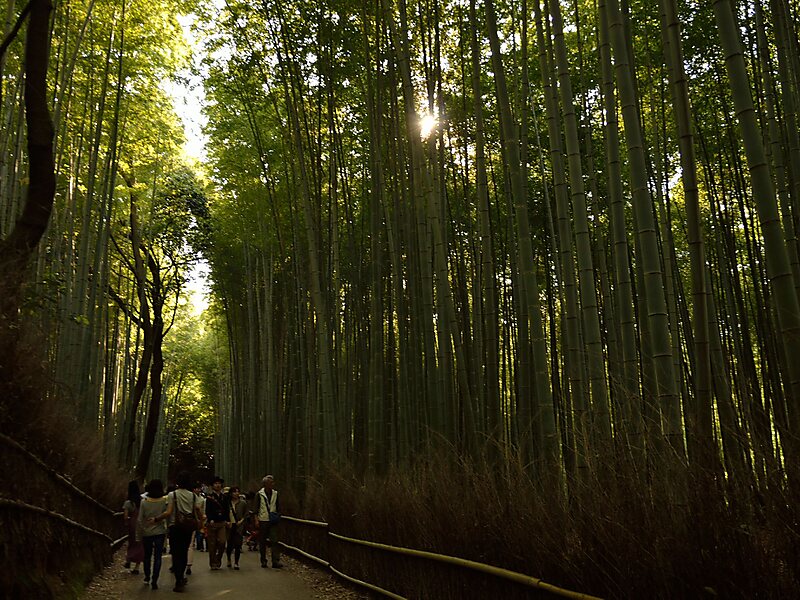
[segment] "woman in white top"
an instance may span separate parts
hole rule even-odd
[[[142,540],[144,547],[144,583],[151,585],[152,589],[158,589],[157,583],[160,574],[164,543],[167,529],[165,521],[156,521],[156,517],[164,513],[167,508],[167,500],[164,496],[163,485],[160,480],[154,479],[147,486],[147,496],[141,502],[139,513],[139,528],[142,533]]]

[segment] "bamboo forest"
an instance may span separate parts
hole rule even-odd
[[[171,481],[184,468],[204,482],[216,474],[254,491],[268,472],[276,477],[286,515],[326,521],[337,534],[484,563],[586,594],[612,598],[791,598],[800,590],[800,78],[800,3],[796,0],[213,0],[6,0],[0,53],[0,423],[5,433],[65,476],[102,496],[130,479]],[[410,598],[535,597],[481,580],[471,594],[433,586],[439,573],[429,566],[394,568],[391,559],[341,555],[341,560],[363,563],[375,583]]]

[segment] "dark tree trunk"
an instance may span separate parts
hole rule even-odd
[[[159,267],[152,256],[148,256],[148,264],[153,280],[153,291],[152,358],[150,368],[150,384],[151,396],[147,414],[147,418],[140,451],[135,470],[135,478],[141,481],[146,477],[160,419],[163,386],[161,378],[164,366],[163,353],[162,347],[164,336],[163,307],[165,298],[163,294],[161,276]]]
[[[131,174],[122,173],[128,187],[130,195],[130,236],[134,258],[133,266],[139,304],[139,321],[143,334],[143,348],[128,414],[127,433],[127,448],[125,456],[128,466],[133,461],[136,438],[136,431],[137,413],[147,385],[148,371],[151,366],[154,344],[154,327],[151,321],[149,304],[146,291],[147,279],[143,255],[143,250],[138,219],[138,198],[135,192],[135,177]]]
[[[22,289],[26,279],[27,267],[47,227],[52,210],[55,191],[55,180],[53,156],[53,127],[47,103],[47,75],[49,51],[49,15],[53,7],[49,0],[32,0],[25,49],[25,100],[30,182],[22,215],[6,240],[0,240],[0,382],[10,382],[14,377],[14,358],[18,337],[17,321]]]

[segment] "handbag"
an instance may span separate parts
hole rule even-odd
[[[198,530],[198,521],[193,512],[189,514],[184,513],[179,510],[178,506],[176,493],[173,492],[174,496],[176,513],[175,525],[179,530],[187,533],[191,533]],[[194,508],[195,502],[195,496],[193,492],[192,508]]]

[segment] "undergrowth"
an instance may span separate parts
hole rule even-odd
[[[67,390],[60,387],[50,379],[48,364],[37,349],[45,346],[39,342],[28,340],[16,357],[14,381],[0,382],[0,426],[3,433],[20,443],[40,458],[54,470],[63,475],[77,487],[107,506],[119,511],[125,496],[129,477],[117,464],[115,457],[109,456],[105,449],[101,432],[96,428],[81,422],[75,410],[76,403]],[[49,490],[31,490],[32,496]]]
[[[0,382],[0,430],[88,495],[115,511],[120,510],[125,495],[128,478],[105,451],[101,434],[93,428],[80,423],[66,391],[58,389],[49,378],[47,362],[36,349],[45,345],[33,343],[21,346],[14,358],[13,377]],[[79,597],[86,583],[111,557],[111,549],[106,539],[21,508],[7,505],[0,510],[0,557],[6,567],[0,576],[0,589],[13,598],[71,599]],[[7,499],[56,511],[78,522],[97,527],[98,522],[105,518],[104,533],[116,536],[116,519],[81,500],[59,483],[35,462],[6,444],[0,444],[0,460],[6,468],[0,476],[0,484]],[[31,535],[35,535],[36,547],[31,546]],[[11,466],[25,464],[25,471]]]
[[[346,471],[332,471],[306,487],[302,511],[307,517],[328,520],[332,531],[347,536],[461,557],[521,572],[568,589],[610,598],[793,598],[800,586],[800,552],[797,499],[780,482],[755,492],[749,482],[711,477],[684,468],[655,470],[646,475],[636,474],[631,465],[605,460],[601,471],[568,481],[564,488],[540,485],[516,457],[508,456],[498,468],[486,462],[469,462],[439,450],[382,476],[358,477]],[[437,590],[437,597],[474,597],[465,591]],[[411,580],[404,586],[409,597],[426,597],[412,592],[419,587]],[[417,564],[409,573],[421,572]]]

